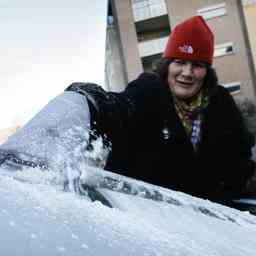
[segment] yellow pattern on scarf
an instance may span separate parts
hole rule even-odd
[[[193,119],[194,120],[200,118],[200,110],[207,105],[208,101],[208,98],[204,97],[203,98],[203,93],[200,91],[196,98],[192,100],[192,101],[188,103],[175,97],[174,98],[174,102],[175,108],[182,123],[185,129],[186,133],[189,137],[191,136]]]

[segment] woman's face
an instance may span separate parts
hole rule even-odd
[[[167,77],[169,87],[171,91],[176,97],[184,100],[188,100],[197,94],[200,90],[203,84],[207,71],[205,63],[196,61],[190,61],[179,59],[174,59],[174,61],[169,64],[168,71],[168,79]]]

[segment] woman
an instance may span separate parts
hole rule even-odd
[[[111,148],[105,168],[112,171],[151,183],[227,204],[230,199],[236,196],[240,196],[247,180],[253,174],[254,164],[250,159],[253,141],[244,124],[240,113],[234,101],[226,89],[218,85],[216,74],[211,66],[213,58],[214,42],[214,36],[202,17],[195,16],[177,25],[170,36],[163,57],[163,63],[156,74],[143,73],[135,80],[129,83],[126,89],[120,93],[106,92],[96,85],[85,83],[74,83],[67,90],[77,91],[87,97],[91,116],[91,127],[102,135],[106,135],[107,141],[111,141]]]

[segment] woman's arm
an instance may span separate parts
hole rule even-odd
[[[87,98],[91,115],[91,125],[99,131],[102,135],[106,135],[111,141],[122,137],[128,132],[131,127],[134,127],[137,118],[143,111],[149,107],[148,101],[147,99],[152,97],[152,96],[157,98],[157,94],[153,93],[155,89],[159,90],[159,82],[158,77],[154,74],[143,73],[136,79],[129,83],[126,89],[119,93],[111,92],[107,92],[98,85],[91,83],[73,83],[65,90],[72,91],[82,94]]]

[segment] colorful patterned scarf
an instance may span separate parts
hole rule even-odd
[[[202,114],[202,110],[207,106],[209,102],[209,98],[200,91],[200,92],[196,98],[192,101],[188,103],[179,99],[175,97],[172,98],[174,98],[174,102],[175,108],[189,138],[195,150],[201,138],[201,130]]]

